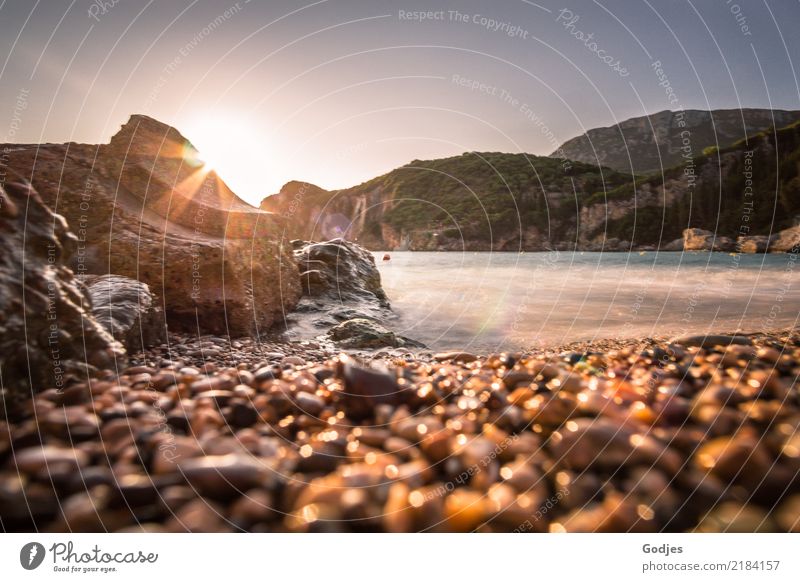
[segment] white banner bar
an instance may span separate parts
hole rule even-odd
[[[497,580],[534,580],[550,575],[566,580],[610,579],[619,582],[630,580],[730,580],[779,581],[800,579],[798,544],[800,537],[787,534],[427,534],[111,534],[5,534],[0,537],[0,572],[3,580],[89,579],[122,581],[165,580],[167,576],[199,575],[201,580],[246,580],[254,576],[268,580],[310,580],[313,575],[328,582],[359,582],[412,576],[420,580],[492,581]]]

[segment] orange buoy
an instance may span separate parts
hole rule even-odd
[[[390,255],[387,252],[385,255],[384,253],[382,260],[385,261],[390,261],[391,259]]]

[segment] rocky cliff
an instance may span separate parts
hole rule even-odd
[[[89,313],[90,298],[86,289],[66,266],[77,246],[77,239],[68,229],[63,217],[54,214],[43,204],[39,195],[26,184],[10,183],[0,187],[0,327],[0,419],[15,402],[45,388],[63,389],[70,380],[85,378],[90,373],[126,363],[123,349]]]
[[[734,109],[706,111],[697,110],[663,111],[647,116],[632,118],[613,126],[593,129],[564,143],[551,157],[603,165],[621,172],[644,174],[655,172],[680,164],[683,159],[700,156],[707,147],[726,147],[750,135],[775,127],[779,128],[800,120],[800,111],[771,110],[767,109]]]
[[[120,275],[144,282],[162,303],[170,329],[245,336],[265,330],[296,304],[300,294],[299,275],[288,244],[283,244],[285,220],[252,207],[237,197],[217,175],[204,166],[195,147],[175,129],[146,116],[134,115],[106,145],[66,144],[25,145],[1,144],[3,173],[31,182],[49,208],[64,216],[79,240],[69,265],[77,274]]]
[[[633,179],[630,175],[589,164],[523,154],[483,153],[472,152],[446,159],[413,162],[353,188],[330,192],[306,183],[290,182],[276,195],[263,200],[262,208],[286,217],[292,237],[311,239],[343,237],[374,249],[501,251],[583,250],[587,251],[678,250],[699,247],[762,253],[772,239],[769,249],[780,253],[793,248],[793,231],[777,234],[800,223],[800,123],[758,133],[725,148],[709,150],[658,173]],[[702,229],[723,238],[709,246],[683,234],[686,229]]]
[[[582,163],[563,163],[546,157],[518,154],[468,152],[460,156],[436,160],[415,161],[355,187],[337,191],[326,191],[309,183],[289,182],[280,193],[263,200],[261,208],[287,217],[292,235],[305,239],[347,238],[372,249],[451,250],[496,250],[500,251],[543,250],[552,247],[567,248],[576,237],[576,203],[594,193],[627,184],[631,178],[617,172]]]
[[[687,250],[694,250],[697,245],[696,233],[683,234],[685,229],[703,229],[716,239],[712,246],[727,251],[760,252],[769,244],[769,251],[792,252],[800,217],[800,122],[780,129],[761,132],[728,147],[713,151],[657,174],[592,197],[586,202],[589,208],[618,208],[635,200],[636,213],[629,212],[603,219],[598,216],[582,221],[582,230],[586,238],[605,236],[633,242],[636,247],[656,246],[684,236]]]

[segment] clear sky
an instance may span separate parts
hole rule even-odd
[[[151,0],[0,0],[0,142],[105,142],[132,113],[144,113],[179,128],[238,193],[254,204],[292,178],[330,188],[349,187],[410,161],[458,154],[469,150],[550,153],[556,145],[591,128],[666,109],[761,107],[800,109],[800,92],[795,69],[800,69],[800,3],[796,0],[547,0],[447,1],[329,0],[307,1]],[[418,11],[429,11],[421,21]]]

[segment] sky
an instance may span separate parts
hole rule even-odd
[[[466,151],[500,151],[548,155],[561,143],[587,130],[660,110],[760,107],[800,109],[797,71],[800,67],[800,3],[796,0],[539,0],[454,1],[322,0],[313,1],[203,0],[0,0],[0,142],[107,142],[132,113],[146,114],[178,128],[238,194],[255,205],[290,180],[303,180],[331,189],[352,186],[414,160],[458,155]]]

